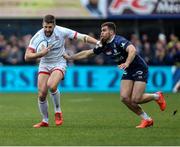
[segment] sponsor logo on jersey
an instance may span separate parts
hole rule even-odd
[[[143,73],[143,71],[138,71],[136,72],[138,75],[142,75]]]
[[[124,47],[126,43],[121,43],[120,47],[124,48]]]

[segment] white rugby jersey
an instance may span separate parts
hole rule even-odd
[[[53,33],[50,37],[46,37],[44,33],[44,29],[43,28],[36,33],[32,38],[28,47],[29,48],[33,50],[33,52],[36,52],[37,47],[39,43],[43,40],[47,40],[48,41],[48,45],[50,45],[52,44],[53,46],[48,53],[48,54],[41,58],[40,63],[56,63],[60,61],[65,62],[66,62],[64,58],[62,56],[65,51],[64,45],[65,43],[65,39],[66,37],[72,39],[74,38],[75,40],[77,37],[77,32],[67,28],[61,27],[56,25],[54,29]]]

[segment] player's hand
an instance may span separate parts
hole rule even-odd
[[[41,57],[45,56],[50,50],[52,47],[51,45],[47,47],[46,47],[43,45],[42,44],[41,51],[39,52],[41,55]]]
[[[66,53],[64,53],[63,56],[64,59],[68,60],[72,60],[71,56]]]
[[[97,41],[95,49],[96,48],[98,48],[103,46],[101,40],[99,41]]]
[[[125,69],[124,70],[129,67],[129,64],[125,62],[126,63],[123,63],[117,66],[121,69]]]

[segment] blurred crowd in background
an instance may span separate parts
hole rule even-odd
[[[133,34],[132,33],[128,39],[134,44],[139,54],[144,58],[148,65],[158,66],[159,65],[163,66],[172,65],[180,66],[180,41],[177,36],[173,33],[167,36],[165,34],[161,33],[155,37],[159,38],[155,42],[151,42],[148,40],[150,40],[147,34],[143,34],[140,36]],[[32,36],[33,35],[27,34],[29,35],[19,36],[13,35],[6,37],[2,34],[0,34],[0,65],[34,65],[39,64],[35,61],[29,62],[28,63],[24,61],[24,54],[27,47]],[[114,63],[110,60],[107,60],[107,57],[102,54],[97,56],[96,56],[89,59],[85,59],[80,61],[71,61],[70,60],[69,65],[111,65]],[[71,55],[80,51],[93,48],[93,46],[79,41],[75,41],[73,40],[67,39],[65,44],[66,52]],[[89,35],[96,38],[95,34],[91,33],[89,33]]]

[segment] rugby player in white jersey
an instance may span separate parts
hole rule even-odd
[[[27,61],[35,60],[39,58],[40,58],[39,70],[38,75],[38,104],[40,112],[42,116],[42,122],[38,123],[33,126],[34,128],[47,127],[49,126],[48,119],[48,103],[46,98],[49,90],[54,105],[55,117],[55,122],[57,126],[61,125],[63,123],[63,119],[62,112],[60,105],[60,93],[57,87],[60,82],[64,77],[66,69],[66,61],[63,57],[62,55],[64,54],[65,50],[64,46],[65,40],[66,37],[72,39],[76,39],[89,43],[96,45],[97,44],[97,40],[87,35],[79,33],[73,30],[67,28],[61,27],[56,25],[56,20],[54,16],[52,15],[46,15],[43,19],[43,28],[41,29],[33,36],[27,49],[26,48],[25,59]],[[41,50],[37,52],[37,47],[42,40],[46,40],[48,43],[48,47],[47,47],[43,45],[41,46]]]

